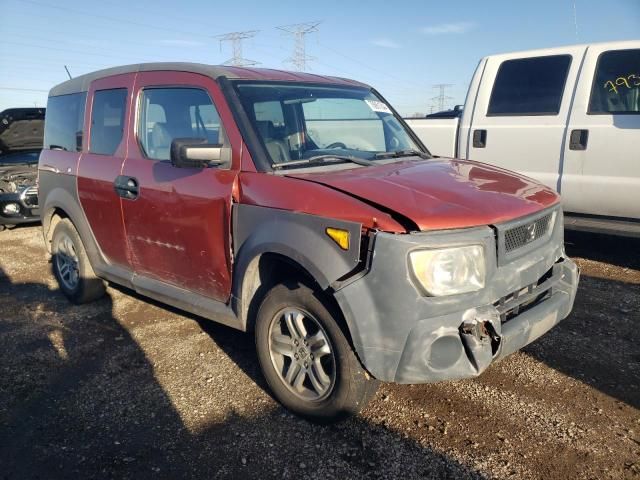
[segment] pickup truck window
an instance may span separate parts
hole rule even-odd
[[[222,140],[220,117],[207,92],[198,88],[172,87],[170,88],[147,88],[142,91],[140,101],[140,115],[137,128],[139,142],[144,154],[149,158],[159,160],[169,160],[171,143],[175,138],[204,138],[211,144],[225,143]]]
[[[589,114],[640,114],[640,49],[629,49],[603,52],[598,59],[592,87],[589,109]]]
[[[551,56],[525,58],[505,61],[500,65],[492,91],[488,109],[487,116],[516,116],[555,115],[559,113],[561,102],[571,60],[571,55],[555,55]]]
[[[44,137],[44,148],[51,149],[59,149],[69,151],[82,151],[83,124],[86,96],[86,92],[79,93],[49,97],[47,107]]]
[[[90,152],[95,154],[114,155],[122,140],[126,107],[127,89],[123,88],[96,91],[94,95],[91,119],[90,142]]]
[[[280,168],[290,162],[292,167],[303,164],[298,161],[314,157],[334,155],[364,159],[375,159],[377,155],[392,152],[420,150],[400,121],[395,116],[387,104],[366,88],[330,86],[319,86],[308,84],[286,84],[270,82],[256,83],[236,82],[236,88],[245,111],[270,157],[270,163]]]

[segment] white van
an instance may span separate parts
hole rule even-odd
[[[458,118],[436,118],[406,119],[409,124],[434,155],[477,160],[520,172],[544,183],[562,193],[566,227],[640,237],[640,40],[561,47],[489,56],[481,59],[470,84],[462,116]]]

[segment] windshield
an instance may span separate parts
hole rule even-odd
[[[407,131],[385,103],[368,89],[333,86],[297,85],[286,85],[274,83],[236,83],[236,88],[243,106],[270,158],[271,165],[276,168],[301,166],[301,160],[336,156],[360,159],[371,159],[382,158],[385,153],[403,153],[413,151],[422,152],[421,148],[413,141]]]

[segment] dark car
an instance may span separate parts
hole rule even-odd
[[[39,222],[38,200],[36,183],[38,158],[43,145],[43,133],[45,112],[45,108],[14,108],[5,110],[0,113],[0,231],[8,225]]]

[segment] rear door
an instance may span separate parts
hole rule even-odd
[[[79,199],[97,242],[102,252],[111,264],[127,268],[131,267],[121,214],[120,197],[114,192],[114,182],[120,174],[127,148],[127,136],[129,117],[128,113],[130,106],[135,74],[123,74],[94,81],[90,86],[87,99],[85,130],[89,132],[88,152],[83,154],[79,163],[77,178]]]
[[[584,51],[583,47],[568,47],[570,48],[501,55],[488,58],[484,67],[473,114],[467,146],[467,158],[497,165],[534,178],[552,188],[558,189],[561,166],[561,146],[563,141],[575,83]]]
[[[565,145],[562,190],[565,209],[569,212],[640,219],[640,42],[626,42],[618,44],[589,46],[585,59],[570,120],[568,139]]]
[[[184,72],[142,72],[137,75],[135,90],[137,114],[133,115],[128,155],[122,173],[122,177],[135,183],[138,191],[136,198],[122,200],[124,222],[136,273],[166,283],[221,301],[228,300],[231,282],[231,247],[230,216],[233,186],[239,170],[241,138],[217,84],[210,77]],[[203,168],[177,168],[170,163],[170,142],[176,138],[204,138],[210,143],[223,143],[223,154],[228,160],[224,166]]]

